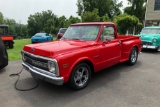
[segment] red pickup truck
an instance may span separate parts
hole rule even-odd
[[[117,31],[115,24],[110,22],[90,22],[88,23],[83,23],[71,24],[63,36],[60,40],[51,42],[36,44],[32,44],[24,46],[22,53],[22,57],[23,61],[22,64],[26,70],[30,72],[34,78],[38,79],[42,79],[57,85],[61,85],[68,82],[71,88],[78,90],[86,87],[93,73],[97,72],[121,62],[126,62],[130,65],[133,65],[137,62],[138,54],[141,50],[141,40],[136,36],[118,36]]]

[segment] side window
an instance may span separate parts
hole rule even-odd
[[[107,40],[105,39],[111,40],[115,38],[114,29],[112,26],[104,26],[101,36],[100,40],[101,38],[101,41]]]

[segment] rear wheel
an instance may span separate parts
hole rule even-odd
[[[81,63],[79,64],[73,69],[70,79],[69,84],[72,89],[79,90],[85,88],[88,84],[91,77],[91,70],[89,66],[85,63]]]
[[[131,51],[129,56],[129,60],[126,62],[130,65],[134,65],[137,61],[138,55],[138,51],[136,47],[134,47]]]

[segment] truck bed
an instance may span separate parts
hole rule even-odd
[[[130,36],[122,35],[118,35],[118,39],[123,42],[124,41],[128,40],[137,39],[140,37],[136,36]]]

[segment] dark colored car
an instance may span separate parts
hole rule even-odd
[[[5,46],[1,38],[0,39],[0,69],[1,69],[7,66],[8,64],[8,54],[6,50]]]
[[[68,29],[66,28],[60,28],[58,34],[57,35],[57,39],[60,39],[66,31]]]

